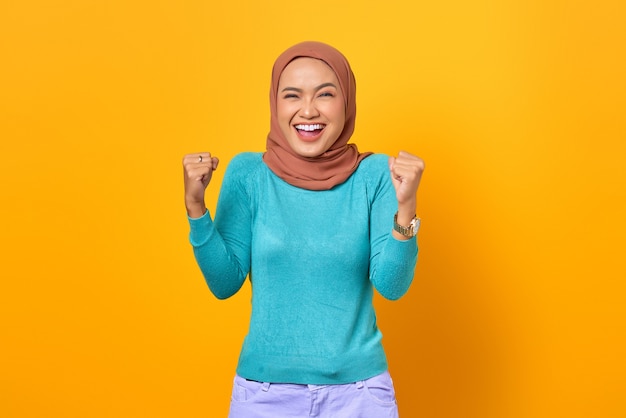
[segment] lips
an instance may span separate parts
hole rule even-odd
[[[321,134],[326,125],[322,124],[298,124],[294,126],[299,137],[303,140],[308,141],[312,141],[317,139]]]

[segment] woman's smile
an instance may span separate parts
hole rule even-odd
[[[317,140],[321,135],[326,125],[324,124],[298,124],[294,127],[300,139],[306,142],[311,142]]]

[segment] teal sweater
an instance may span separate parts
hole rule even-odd
[[[190,218],[190,239],[197,262],[211,290],[218,299],[228,298],[237,292],[249,275],[252,288],[252,308],[249,331],[243,344],[237,369],[239,375],[248,379],[278,383],[321,384],[341,384],[365,379],[386,371],[387,364],[372,302],[374,286],[386,299],[397,299],[407,291],[412,280],[417,256],[416,239],[396,240],[391,233],[397,203],[387,164],[388,157],[380,154],[368,156],[345,182],[327,191],[312,191],[292,186],[275,175],[265,164],[260,153],[242,153],[233,158],[225,173],[214,221],[208,212],[200,218]]]

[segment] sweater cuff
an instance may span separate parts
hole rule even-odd
[[[194,218],[187,216],[190,227],[190,231],[189,238],[191,244],[195,247],[202,245],[208,241],[210,235],[214,228],[213,221],[211,217],[208,208],[205,213],[200,217]]]
[[[405,259],[409,258],[417,258],[418,247],[417,244],[417,237],[415,236],[410,238],[406,240],[402,240],[397,238],[392,235],[392,239],[388,241],[388,245],[394,255],[395,254],[401,256]]]

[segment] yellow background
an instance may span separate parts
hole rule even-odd
[[[269,123],[268,92],[271,64],[283,48],[310,38],[331,43],[343,51],[352,63],[359,84],[356,141],[362,150],[392,153],[405,148],[423,157],[428,165],[419,194],[419,212],[423,219],[417,275],[409,294],[398,302],[375,300],[403,417],[461,418],[626,417],[625,317],[626,158],[626,11],[623,1],[370,1],[264,2],[80,0],[3,0],[0,4],[0,230],[2,241],[0,272],[0,417],[226,417],[233,374],[249,311],[249,286],[228,301],[216,301],[208,291],[192,257],[183,202],[181,158],[185,153],[208,149],[223,161],[210,193],[209,206],[213,208],[224,166],[238,151],[263,150]]]

